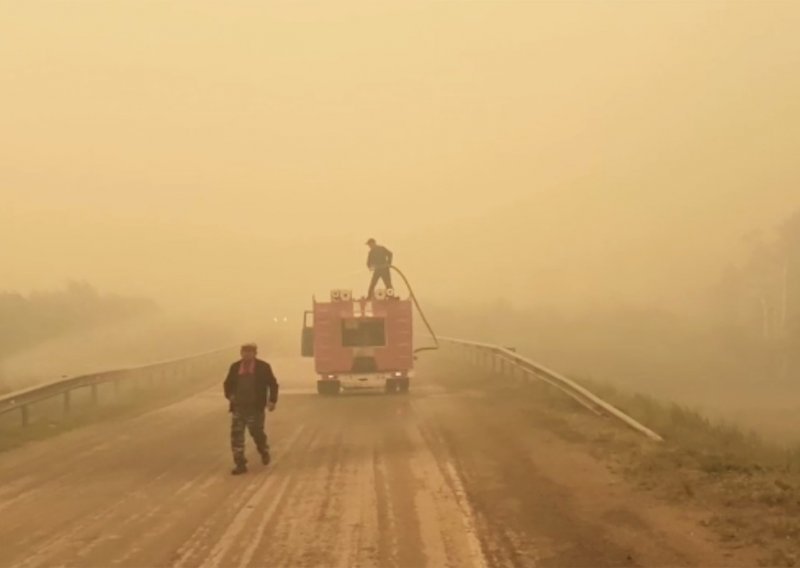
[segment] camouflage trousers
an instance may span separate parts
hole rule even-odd
[[[231,447],[235,463],[240,464],[246,464],[245,451],[245,429],[248,430],[255,443],[259,453],[263,454],[269,450],[267,438],[264,429],[265,415],[263,410],[250,410],[233,408],[232,412],[231,433]]]

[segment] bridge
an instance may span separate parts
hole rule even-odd
[[[244,567],[249,566],[325,567],[664,566],[744,566],[756,563],[746,551],[724,546],[683,507],[670,505],[625,478],[625,460],[661,444],[660,437],[568,378],[501,347],[447,339],[441,351],[422,355],[411,394],[320,397],[314,393],[314,373],[306,360],[286,356],[271,359],[283,387],[278,409],[267,417],[274,462],[266,467],[256,464],[250,444],[251,471],[245,476],[229,476],[228,411],[220,387],[226,365],[237,356],[233,348],[154,365],[70,378],[0,397],[0,404],[0,566]]]

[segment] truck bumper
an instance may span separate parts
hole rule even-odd
[[[408,384],[409,378],[408,374],[397,374],[393,372],[385,373],[357,373],[336,375],[336,378],[340,383],[343,390],[393,390],[395,385]]]

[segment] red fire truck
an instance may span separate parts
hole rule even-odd
[[[313,298],[312,310],[305,312],[302,342],[302,354],[306,357],[313,357],[318,378],[317,385],[318,394],[335,395],[348,390],[382,388],[388,393],[407,393],[413,372],[412,301],[395,296],[394,290],[377,290],[375,299],[354,299],[349,290],[332,290],[329,301],[320,302]]]

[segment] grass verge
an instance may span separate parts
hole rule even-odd
[[[576,379],[591,391],[664,437],[664,444],[633,444],[615,441],[619,445],[615,467],[643,488],[654,492],[670,502],[692,504],[708,512],[702,523],[716,531],[722,541],[737,546],[754,546],[763,551],[761,566],[794,567],[800,560],[800,448],[776,445],[734,424],[710,420],[697,410],[676,404],[657,400],[642,394],[622,391],[610,385],[593,380]]]

